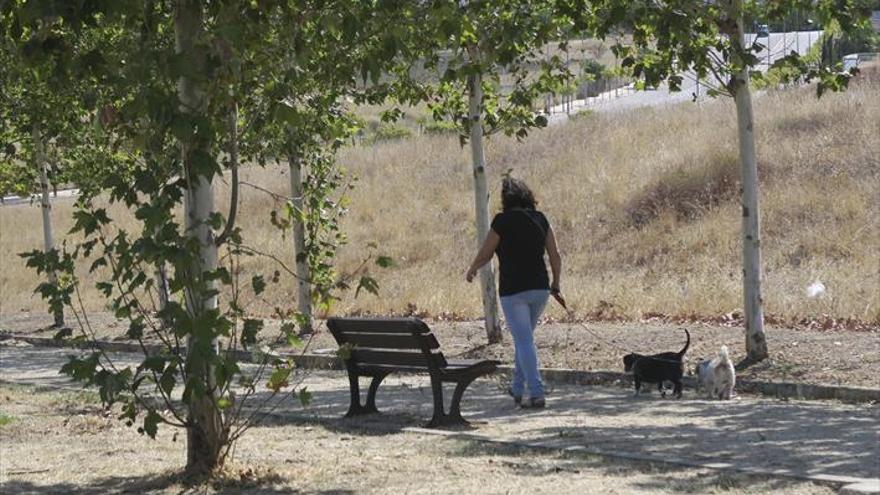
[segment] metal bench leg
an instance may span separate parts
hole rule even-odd
[[[437,427],[446,424],[446,415],[444,412],[444,407],[442,383],[441,379],[432,375],[431,380],[434,407],[432,419],[427,423],[426,427]]]
[[[464,393],[467,388],[477,377],[476,375],[463,378],[458,382],[454,391],[448,417],[449,424],[470,425],[461,415],[460,410],[460,402]]]
[[[377,413],[379,412],[375,405],[375,401],[377,390],[379,386],[384,379],[389,373],[385,373],[374,376],[369,387],[367,399],[365,407],[363,408],[366,413]]]
[[[367,412],[361,404],[360,400],[359,375],[355,372],[348,370],[348,376],[350,384],[350,406],[345,416],[346,417],[351,417],[361,415]]]

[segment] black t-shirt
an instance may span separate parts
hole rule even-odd
[[[528,290],[541,289],[549,289],[549,280],[544,258],[546,236],[550,224],[542,212],[531,209],[512,209],[496,215],[490,227],[500,236],[500,242],[496,250],[499,259],[500,269],[499,291],[501,296],[505,296]]]

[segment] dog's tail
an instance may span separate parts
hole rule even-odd
[[[685,345],[682,349],[678,354],[679,356],[683,356],[687,351],[689,347],[690,343],[690,335],[687,329],[682,329],[685,331],[687,339]]]
[[[722,345],[718,354],[720,359],[719,365],[720,364],[726,364],[730,363],[730,360],[728,348],[726,345]]]

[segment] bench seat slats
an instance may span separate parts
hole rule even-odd
[[[430,354],[427,356],[422,353],[399,352],[364,350],[356,349],[352,351],[352,360],[360,365],[377,365],[400,366],[420,366],[424,368],[429,366],[442,367],[446,366],[446,362],[442,354]],[[433,361],[429,365],[429,360]]]
[[[328,320],[328,326],[334,334],[372,333],[373,334],[426,334],[430,333],[430,329],[420,320],[413,318],[378,319],[370,318],[350,318],[340,319],[332,318]]]
[[[385,334],[351,333],[342,333],[341,336],[346,341],[358,347],[382,349],[396,349],[421,350],[423,345],[432,350],[439,348],[439,343],[435,337],[431,334],[415,336],[411,335]]]
[[[445,367],[439,369],[439,373],[444,376],[454,376],[462,373],[476,371],[483,369],[490,370],[494,370],[500,362],[492,360],[472,360],[473,362],[466,365],[461,363],[453,364],[449,364]],[[424,373],[426,370],[424,365],[410,366],[373,364],[359,363],[356,367],[362,372],[367,373],[392,371],[406,373]]]

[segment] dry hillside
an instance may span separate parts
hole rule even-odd
[[[510,169],[531,184],[556,230],[564,260],[563,290],[580,315],[595,311],[638,318],[650,313],[720,315],[739,309],[741,288],[735,117],[732,102],[721,100],[700,104],[684,104],[671,109],[648,109],[616,114],[592,114],[533,133],[523,143],[497,136],[489,140],[487,152],[494,208],[498,207],[499,174]],[[880,70],[862,75],[847,92],[817,98],[811,87],[766,93],[756,99],[758,149],[761,173],[766,312],[788,318],[828,315],[880,322],[880,107]],[[463,273],[475,249],[472,188],[468,149],[461,149],[455,136],[427,136],[343,150],[339,162],[358,177],[344,226],[351,239],[338,261],[341,272],[354,270],[371,240],[396,260],[395,268],[372,270],[381,284],[380,295],[345,296],[336,311],[404,312],[413,310],[477,317],[480,312],[478,288],[463,281]],[[40,246],[39,207],[0,207],[0,314],[42,307],[32,292],[36,279],[15,254]],[[241,221],[249,242],[290,261],[290,242],[268,223],[273,200],[251,188],[245,188]],[[292,304],[293,280],[283,279],[251,308],[267,314],[274,306]],[[283,194],[288,180],[281,168],[245,170],[245,179]],[[69,202],[58,201],[53,212],[60,231],[71,226]],[[251,259],[242,264],[245,273],[274,271],[271,261]],[[828,290],[818,297],[807,297],[806,286],[820,280]],[[104,307],[97,293],[85,291],[86,304],[95,311]],[[122,226],[132,221],[114,209]]]

